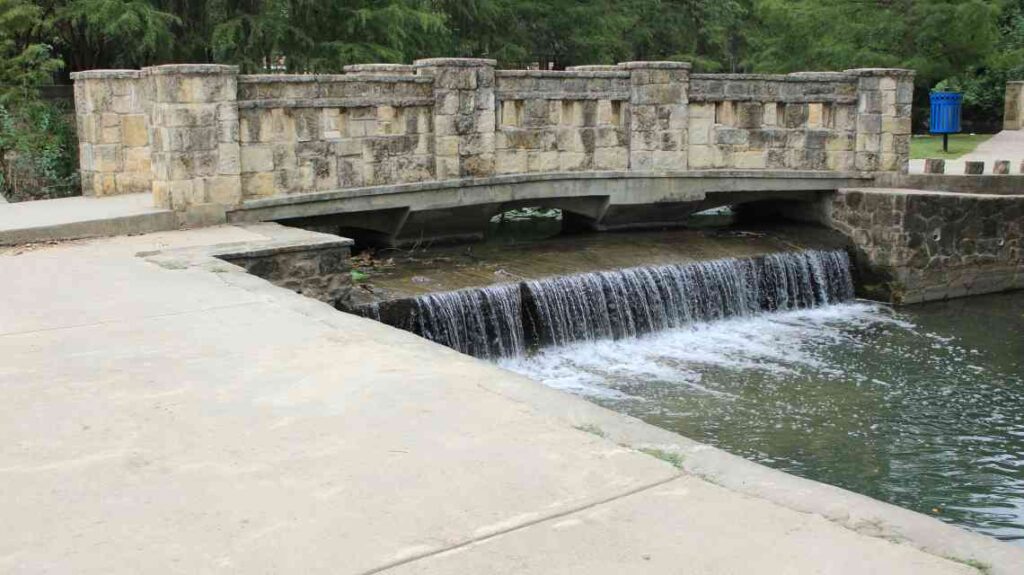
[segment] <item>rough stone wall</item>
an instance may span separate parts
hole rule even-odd
[[[629,73],[621,71],[497,71],[497,132],[495,142],[496,172],[500,174],[592,170],[626,170],[629,165],[628,134],[624,126],[623,112],[629,98]]]
[[[141,72],[136,70],[99,70],[73,73],[77,130],[79,142],[79,160],[83,195],[106,196],[150,191],[152,182],[151,151],[149,136],[149,119],[146,107],[150,100]]]
[[[690,80],[689,101],[689,166],[694,169],[720,168],[822,170],[850,171],[855,169],[855,153],[857,118],[857,76],[843,73],[803,73],[790,75],[708,74],[693,75]]]
[[[245,199],[282,194],[306,193],[347,188],[429,180],[435,177],[432,119],[433,96],[431,79],[413,76],[411,67],[386,67],[387,74],[361,66],[355,74],[320,76],[259,75],[239,77],[239,100],[242,192]]]
[[[865,295],[898,303],[913,303],[1024,288],[1024,197],[881,189],[864,190],[839,190],[825,208],[830,225],[852,239],[856,249],[856,258]]]
[[[1019,130],[1024,129],[1024,81],[1007,82],[1005,94],[1004,124],[1002,129],[1009,130]]]
[[[81,128],[83,183],[88,193],[103,194],[151,190],[157,205],[175,209],[195,222],[213,222],[245,200],[370,186],[506,174],[595,170],[676,171],[691,169],[765,169],[898,172],[908,164],[912,71],[875,69],[776,76],[736,75],[690,75],[689,64],[674,62],[630,62],[612,66],[586,66],[564,71],[496,71],[492,59],[429,59],[406,65],[361,65],[347,67],[343,76],[239,75],[234,67],[215,65],[166,65],[135,71],[95,71],[76,74],[76,106]]]

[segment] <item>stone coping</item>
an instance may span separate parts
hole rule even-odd
[[[916,75],[916,70],[897,68],[857,68],[843,71],[846,73],[861,76],[883,76],[890,77],[894,76],[903,77],[912,77]]]
[[[626,101],[630,99],[630,93],[625,91],[570,92],[555,90],[503,90],[499,87],[496,95],[503,100],[529,100],[533,99],[550,100],[605,100]]]
[[[622,69],[615,64],[602,64],[598,65],[583,65],[566,67],[566,71],[583,71],[587,72],[602,71],[618,71]]]
[[[600,70],[581,70],[577,69],[555,70],[497,70],[495,73],[498,78],[550,78],[563,79],[586,78],[629,78],[629,73],[613,67],[609,68]]]
[[[388,75],[364,73],[360,74],[311,74],[305,75],[271,74],[240,75],[237,83],[244,84],[271,83],[335,83],[358,82],[395,83],[420,83],[425,84],[433,82],[433,78],[429,76],[412,76],[393,74]]]
[[[511,174],[491,177],[407,183],[288,195],[246,200],[243,204],[232,211],[319,202],[328,200],[372,196],[377,196],[444,189],[455,189],[507,184],[532,183],[550,181],[620,179],[706,178],[717,179],[790,179],[795,178],[828,180],[835,179],[849,179],[874,180],[873,174],[858,172],[790,171],[782,170],[742,170],[724,169],[720,170],[698,170],[673,172],[612,171],[590,172],[551,172],[536,174]]]
[[[384,105],[395,107],[425,107],[434,105],[434,99],[430,97],[396,97],[381,96],[369,98],[285,98],[238,100],[238,109],[302,108],[373,108]]]
[[[797,83],[818,82],[855,82],[858,76],[842,72],[810,72],[808,73],[778,74],[715,74],[699,73],[690,75],[691,81],[698,80],[747,81],[764,81]]]
[[[344,66],[342,70],[346,73],[367,73],[378,74],[382,73],[401,74],[415,74],[415,66],[405,64],[383,63],[372,63],[370,64],[357,64]]]
[[[429,58],[415,60],[413,65],[415,68],[430,67],[497,67],[497,60],[481,58]]]
[[[139,70],[123,69],[97,69],[95,70],[89,70],[73,72],[69,75],[71,80],[103,79],[107,80],[112,79],[137,79],[141,77],[143,73]]]
[[[632,61],[619,63],[618,67],[628,70],[637,69],[661,69],[688,70],[692,69],[692,64],[687,62],[663,61]]]
[[[237,75],[239,72],[239,66],[216,64],[167,64],[163,65],[142,68],[142,72],[149,75],[175,75],[179,74],[194,75]]]

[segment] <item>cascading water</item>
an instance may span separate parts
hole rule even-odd
[[[641,267],[550,278],[425,295],[407,301],[364,307],[363,314],[471,355],[488,358],[511,357],[523,354],[530,345],[563,345],[580,341],[624,338],[679,327],[687,324],[770,311],[801,309],[846,301],[853,297],[853,286],[847,252],[810,250],[775,254],[751,259],[724,259],[690,264]]]

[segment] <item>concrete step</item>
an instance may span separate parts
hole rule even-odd
[[[179,227],[178,218],[173,211],[152,206],[152,196],[147,193],[107,197],[74,197],[26,202],[0,204],[0,245],[12,245],[24,243],[111,236],[171,230]]]

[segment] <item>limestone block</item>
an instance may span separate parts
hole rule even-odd
[[[774,103],[768,103],[763,106],[762,115],[762,122],[764,126],[769,126],[773,127],[778,125],[778,105]]]
[[[124,145],[130,147],[139,147],[148,145],[149,136],[146,123],[146,116],[137,114],[126,115],[121,118],[121,140]]]
[[[723,127],[724,126],[718,126],[714,128],[714,140],[717,145],[722,145],[745,146],[749,144],[749,136],[747,131],[743,129]]]
[[[236,144],[220,144],[217,150],[217,173],[220,175],[238,175],[241,171],[241,148]]]
[[[706,169],[714,167],[714,153],[712,147],[703,145],[691,145],[688,150],[688,155],[689,165],[691,169]]]
[[[985,161],[966,161],[965,164],[965,174],[970,175],[980,175],[984,173]]]
[[[243,174],[240,179],[243,197],[250,198],[265,197],[275,195],[276,191],[274,183],[274,176],[272,172],[261,172],[263,173]]]
[[[764,169],[767,165],[767,154],[763,151],[747,151],[743,152],[738,152],[733,155],[734,161],[734,166],[738,169]]]
[[[92,146],[93,156],[93,168],[96,172],[111,173],[120,171],[123,167],[123,159],[121,146],[116,144],[100,144]]]
[[[207,179],[205,185],[206,191],[209,201],[224,206],[233,206],[241,203],[242,195],[241,178],[237,175],[230,176],[218,176]]]
[[[273,149],[268,145],[247,145],[240,148],[240,167],[242,173],[261,172],[271,172],[274,168],[274,156]]]
[[[124,171],[129,172],[141,173],[149,175],[151,171],[151,153],[149,149],[144,147],[139,147],[135,148],[128,148],[123,151],[124,163]]]
[[[99,197],[114,195],[117,193],[116,182],[116,175],[112,173],[93,173],[92,194]]]
[[[785,105],[783,123],[784,127],[792,129],[805,127],[808,119],[809,111],[807,104],[793,103],[789,103]]]
[[[945,170],[945,159],[940,159],[930,158],[925,160],[924,169],[924,173],[929,174],[944,174]]]
[[[859,93],[858,106],[858,112],[861,114],[878,114],[883,112],[883,101],[882,92],[878,91],[862,91]]]
[[[271,146],[273,158],[273,165],[275,170],[288,169],[293,169],[297,167],[297,155],[295,143],[282,143],[280,144],[274,144]]]
[[[691,103],[689,106],[689,117],[691,121],[699,119],[709,120],[713,123],[715,116],[715,104],[709,103]]]
[[[763,107],[761,103],[757,102],[739,102],[736,107],[736,126],[748,129],[755,129],[761,127],[763,122]]]
[[[606,147],[617,147],[626,145],[626,140],[625,133],[619,128],[612,126],[603,126],[593,130],[595,137],[595,147],[599,148]],[[682,129],[678,130],[673,130],[671,133],[680,135],[680,137],[686,132]],[[682,145],[680,140],[676,145]]]
[[[611,100],[599,100],[597,103],[597,124],[602,125],[613,124],[617,123],[613,113],[613,106]]]
[[[155,207],[166,208],[170,208],[169,187],[167,181],[155,181],[152,182],[151,187]]]
[[[824,124],[824,109],[822,103],[809,103],[807,106],[807,126],[811,128],[821,128]]]
[[[90,172],[95,170],[93,155],[92,144],[86,143],[79,143],[79,167],[82,172]]]
[[[856,169],[856,154],[852,151],[829,151],[827,158],[828,159],[827,168],[834,171],[851,171]]]
[[[992,173],[996,175],[1008,175],[1010,171],[1010,162],[1007,160],[999,160],[994,162],[993,167]]]
[[[646,171],[653,170],[653,166],[654,160],[653,151],[647,150],[638,150],[632,147],[629,149],[629,169],[632,170]]]
[[[500,174],[525,173],[528,172],[528,152],[521,150],[509,150],[496,154],[496,172]]]
[[[629,156],[628,151],[624,148],[600,148],[594,151],[593,158],[593,168],[599,170],[623,170],[629,167]]]
[[[890,172],[902,170],[902,158],[898,155],[893,153],[883,152],[880,156],[880,170]]]
[[[559,152],[541,151],[538,152],[532,151],[528,153],[527,167],[529,172],[545,172],[556,171],[560,168]]]
[[[332,154],[339,157],[343,157],[362,156],[363,152],[363,148],[362,141],[358,139],[350,139],[346,138],[341,140],[333,141],[330,148]]]
[[[696,145],[701,146],[707,145],[711,143],[711,137],[714,126],[713,118],[705,118],[695,119],[691,118],[689,129],[689,144],[692,146]]]
[[[467,156],[460,159],[459,175],[463,177],[484,177],[493,175],[495,170],[495,161],[493,152],[474,156]],[[557,157],[557,152],[547,152],[553,154]]]
[[[687,169],[688,162],[686,153],[682,151],[653,151],[653,161],[652,165],[653,169],[660,171],[668,171],[683,170]]]
[[[573,128],[564,128],[558,130],[556,136],[557,149],[562,152],[583,152],[584,148],[583,141],[580,130]]]
[[[589,168],[588,161],[588,155],[580,152],[563,152],[558,154],[559,162],[559,169],[562,171],[577,171]]]

